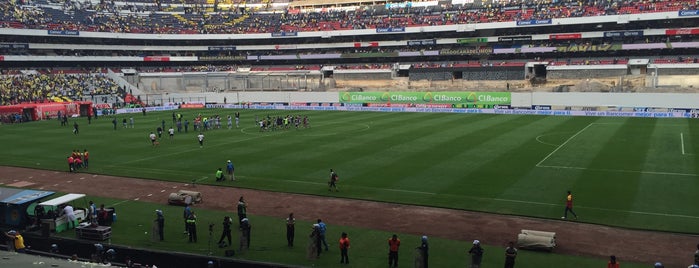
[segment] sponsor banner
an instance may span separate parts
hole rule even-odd
[[[604,32],[604,37],[610,38],[629,37],[640,37],[644,36],[644,34],[642,30],[637,30],[639,31],[618,31]]]
[[[379,42],[369,42],[365,44],[367,45],[365,46],[370,47],[377,47],[379,46]],[[364,44],[360,42],[356,42],[352,45],[356,48],[362,47],[363,45]]]
[[[412,107],[413,105],[414,104],[406,103],[367,103],[367,107],[398,107],[403,108]]]
[[[376,28],[376,32],[379,33],[383,33],[400,32],[405,32],[405,27],[389,27],[385,28]]]
[[[75,30],[48,30],[48,35],[62,35],[77,36],[79,35],[79,31]]]
[[[416,104],[412,107],[423,108],[452,108],[452,104]]]
[[[493,48],[491,47],[483,46],[481,47],[475,47],[456,49],[453,50],[449,49],[445,49],[440,51],[440,55],[485,55],[492,54],[493,52]]]
[[[247,59],[246,56],[200,56],[199,59],[201,61],[236,61],[245,60]]]
[[[517,21],[516,24],[518,26],[538,25],[543,25],[552,24],[552,19],[544,19],[542,20],[531,20]]]
[[[292,60],[297,59],[297,55],[260,55],[259,58],[259,60]]]
[[[550,34],[549,37],[550,40],[563,40],[576,39],[580,39],[582,38],[582,34],[580,33],[572,33],[568,34]]]
[[[283,37],[298,36],[298,32],[273,32],[272,34],[271,32],[271,37]]]
[[[276,50],[281,50],[279,49],[286,50],[290,50],[297,49],[297,45],[275,45],[274,48]]]
[[[334,59],[341,58],[341,54],[299,54],[298,57],[300,59]]]
[[[671,45],[672,48],[699,48],[699,42],[672,42]]]
[[[627,50],[646,49],[666,49],[668,44],[664,43],[651,43],[649,44],[623,44],[622,46],[622,50]]]
[[[236,49],[236,47],[234,46],[209,46],[208,49],[210,51],[235,51]]]
[[[386,3],[385,6],[386,9],[397,8],[408,8],[412,7],[412,2],[404,2],[400,3]]]
[[[674,108],[669,110],[672,112],[676,112],[689,113],[693,112],[693,109],[689,108]]]
[[[459,44],[465,44],[482,43],[486,43],[488,42],[488,38],[460,38],[455,41]]]
[[[493,109],[511,109],[511,106],[509,105],[495,105],[494,104]]]
[[[342,54],[341,57],[344,58],[369,58],[388,57],[398,57],[398,52],[387,52],[383,53],[377,52],[375,53],[350,53]]]
[[[534,110],[552,110],[552,107],[549,105],[532,105],[531,109]]]
[[[695,35],[699,34],[699,28],[684,28],[682,29],[667,29],[666,31],[666,35]]]
[[[523,53],[541,53],[554,52],[556,51],[556,47],[524,47],[522,48],[513,48],[495,49],[493,50],[493,54],[504,54]]]
[[[419,51],[404,51],[398,52],[398,56],[401,57],[406,57],[425,56],[437,56],[439,55],[439,51],[435,50],[421,50]]]
[[[679,11],[678,12],[678,16],[699,16],[699,10],[681,10]]]
[[[407,45],[410,46],[423,46],[432,45],[436,45],[436,40],[434,39],[428,39],[424,40],[411,40],[407,41]]]
[[[184,109],[197,108],[203,108],[206,106],[202,103],[185,103],[187,104],[182,104],[181,103],[180,108]]]
[[[0,49],[28,49],[28,44],[26,43],[1,43],[0,45]]]
[[[146,56],[145,58],[144,56],[144,61],[151,62],[165,62],[170,61],[170,57],[168,56]]]
[[[504,42],[521,41],[530,41],[532,40],[532,36],[506,36],[502,37],[498,37],[498,42]]]
[[[0,55],[0,61],[4,61],[5,60],[4,55]]]
[[[145,108],[147,112],[158,111],[164,111],[177,110],[179,106],[169,105],[167,106],[153,106],[145,107]],[[121,109],[117,109],[116,112],[117,114],[132,113],[142,113],[142,108],[123,108]]]
[[[471,92],[466,91],[462,92],[339,92],[340,103],[385,103],[432,104],[444,104],[467,105],[510,105],[512,95],[508,92]]]
[[[570,44],[572,45],[561,47],[556,47],[556,52],[578,52],[601,51],[616,51],[622,49],[622,44],[602,44],[598,45],[580,44]]]

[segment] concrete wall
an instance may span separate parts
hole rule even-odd
[[[699,108],[699,94],[687,93],[589,93],[577,92],[565,93],[543,92],[536,92],[532,93],[512,93],[512,102],[513,106],[528,107],[532,105],[545,105],[568,106],[587,107],[604,106],[627,107],[646,107],[669,108]]]
[[[337,80],[388,80],[392,79],[392,73],[390,72],[378,73],[361,73],[357,72],[355,73],[335,73],[333,74],[333,78]]]
[[[159,97],[166,102],[188,102],[197,101],[213,103],[223,103],[225,98],[227,103],[250,102],[286,103],[299,102],[316,102],[334,103],[339,102],[339,92],[226,92],[222,93],[208,92],[203,93],[175,93],[163,94]],[[149,96],[149,98],[154,98],[154,96]]]
[[[454,77],[452,71],[429,70],[427,71],[410,71],[409,76],[409,80],[412,81],[428,80],[431,81],[443,81],[450,80]]]
[[[597,78],[623,76],[627,74],[627,69],[585,69],[581,70],[579,69],[577,70],[547,70],[547,79],[574,79]]]
[[[656,77],[658,82],[658,86],[663,87],[683,87],[685,88],[690,87],[699,88],[699,76],[697,76],[697,70],[694,70],[693,76],[687,75],[664,75]],[[649,79],[653,79],[652,77]],[[663,89],[658,89],[661,90]]]
[[[486,68],[472,68],[462,71],[462,79],[467,80],[478,80],[476,81],[485,80],[493,81],[510,80],[520,80],[524,79],[525,73],[524,67],[490,67]]]

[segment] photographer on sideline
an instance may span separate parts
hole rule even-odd
[[[224,238],[227,238],[228,242],[227,246],[228,246],[232,245],[232,241],[231,230],[232,220],[229,216],[225,216],[223,222],[223,231],[218,242],[219,247],[223,247],[222,245]]]

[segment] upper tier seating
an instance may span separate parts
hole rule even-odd
[[[288,9],[283,12],[261,12],[255,9],[242,11],[236,8],[214,12],[213,9],[190,4],[198,1],[184,0],[185,5],[179,0],[169,0],[180,4],[176,8],[166,5],[157,6],[152,4],[118,6],[109,1],[94,5],[66,4],[60,1],[49,1],[43,6],[21,6],[11,1],[0,1],[0,27],[111,32],[182,34],[213,33],[259,33],[317,31],[405,27],[515,21],[523,20],[580,17],[676,11],[683,9],[697,9],[696,0],[620,1],[622,0],[581,2],[569,0],[565,0],[554,3],[543,3],[531,1],[489,5],[485,7],[468,5],[455,5],[447,4],[440,6],[420,7],[388,8],[384,5],[364,6],[351,11],[329,9],[321,12],[301,12],[297,9]],[[181,9],[185,12],[174,12]]]

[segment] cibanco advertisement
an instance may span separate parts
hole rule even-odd
[[[355,104],[366,103],[386,103],[431,104],[451,104],[457,107],[471,107],[474,105],[511,105],[511,92],[479,92],[465,91],[463,92],[339,92],[339,98],[341,103],[351,103]]]

